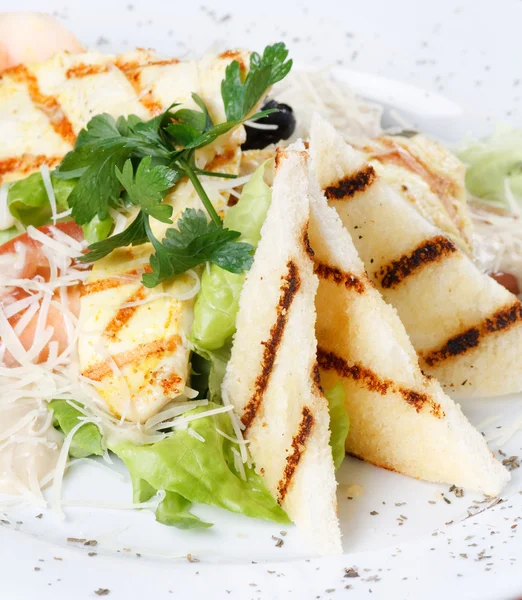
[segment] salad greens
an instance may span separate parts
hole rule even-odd
[[[325,392],[325,396],[328,401],[330,417],[330,429],[331,433],[330,440],[335,468],[338,469],[345,458],[345,443],[349,432],[350,422],[345,407],[345,392],[343,383],[340,380],[337,384]]]
[[[20,234],[16,227],[14,227],[14,226],[10,228],[2,231],[0,231],[0,245],[6,243]]]
[[[522,205],[522,131],[508,129],[498,131],[482,142],[474,143],[461,150],[458,155],[468,167],[466,174],[466,185],[468,189],[474,196],[499,204],[505,208],[519,210]],[[513,200],[520,206],[512,206]],[[510,191],[513,198],[507,197]]]
[[[193,502],[213,505],[252,517],[267,519],[282,523],[288,523],[288,517],[265,487],[262,480],[253,469],[245,465],[246,479],[242,479],[234,470],[233,442],[219,433],[217,429],[231,437],[235,436],[228,413],[219,413],[191,421],[190,427],[205,440],[204,442],[191,436],[186,430],[176,430],[168,437],[153,444],[139,445],[129,442],[109,443],[109,449],[121,458],[128,468],[132,478],[134,502],[143,502],[153,497],[158,490],[164,490],[167,494],[157,508],[156,517],[158,521],[181,528],[208,527],[212,524],[201,521],[188,511]],[[75,433],[71,446],[71,455],[78,457],[102,454],[102,435],[97,426],[88,422]],[[77,424],[82,413],[64,400],[53,400],[49,405],[53,412],[57,424],[66,435]],[[217,404],[209,403],[208,406],[196,408],[184,414],[188,417],[210,409],[217,408]]]
[[[26,227],[30,225],[37,227],[49,223],[52,215],[51,207],[41,172],[35,172],[29,176],[10,185],[7,200],[8,208],[12,215]],[[62,212],[68,209],[68,198],[75,185],[75,180],[60,180],[51,173],[50,177],[56,201],[57,212]]]
[[[239,305],[239,298],[244,280],[244,273],[231,273],[214,264],[203,272],[200,291],[196,300],[192,330],[192,338],[199,347],[211,350],[219,349],[235,331],[235,323]],[[241,233],[239,240],[248,243],[255,249],[261,236],[261,231],[271,200],[271,191],[264,181],[264,175],[267,165],[267,161],[257,169],[243,189],[238,203],[229,209],[224,220],[224,225]]]

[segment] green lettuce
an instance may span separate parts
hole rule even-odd
[[[190,426],[195,432],[204,438],[205,442],[196,439],[183,430],[177,430],[169,437],[150,445],[137,445],[130,442],[123,442],[111,448],[126,464],[133,477],[146,481],[153,489],[177,493],[188,501],[216,506],[252,517],[267,519],[282,523],[289,522],[287,516],[264,486],[262,480],[253,469],[245,466],[246,480],[242,479],[234,470],[234,456],[232,450],[233,443],[217,432],[218,429],[230,436],[234,436],[229,414],[225,412],[191,421]],[[210,402],[208,406],[196,408],[185,415],[186,416],[218,407]]]
[[[288,517],[265,487],[262,480],[253,469],[245,466],[246,480],[242,479],[234,469],[233,442],[218,433],[217,429],[232,437],[234,433],[229,415],[225,412],[194,420],[190,424],[191,428],[204,438],[204,442],[194,438],[185,430],[174,431],[170,436],[154,444],[138,445],[131,442],[108,443],[109,449],[121,458],[129,470],[133,487],[133,498],[136,503],[145,502],[154,496],[158,490],[164,490],[167,494],[157,507],[156,518],[159,522],[184,529],[211,527],[210,523],[203,522],[188,510],[193,502],[216,506],[252,517],[272,520],[281,523],[289,523]],[[102,434],[94,423],[87,423],[76,432],[73,438],[70,451],[71,457],[81,457],[103,454]],[[83,414],[64,400],[54,400],[48,405],[53,411],[56,425],[67,435]],[[184,415],[190,416],[219,406],[210,402],[208,406],[195,408]]]
[[[48,195],[40,172],[36,172],[26,178],[16,182],[9,187],[7,202],[10,213],[26,227],[30,225],[37,227],[50,222],[52,213]],[[77,181],[58,179],[51,174],[51,180],[56,200],[57,212],[62,212],[69,209],[67,200]]]
[[[509,129],[498,131],[485,140],[471,144],[461,150],[458,154],[460,158],[468,167],[466,174],[466,185],[471,194],[488,201],[502,205],[506,208],[510,207],[506,194],[506,185],[507,183],[517,202],[522,205],[522,131]]]
[[[195,346],[191,361],[192,365],[191,387],[198,391],[198,399],[207,398],[210,402],[221,403],[221,385],[225,374],[226,366],[230,358],[231,352],[232,340],[229,338],[221,348],[214,350],[207,350],[201,347]]]
[[[345,407],[345,392],[343,384],[340,380],[337,384],[324,393],[328,401],[330,417],[330,442],[335,468],[338,469],[345,457],[345,444],[350,425],[348,416]]]
[[[15,226],[10,228],[2,231],[0,231],[0,246],[6,243],[20,234]]]
[[[201,288],[195,304],[192,338],[199,347],[212,350],[222,347],[235,331],[235,323],[239,305],[239,298],[245,275],[231,273],[222,269],[216,265],[212,265],[202,273]],[[224,226],[241,233],[239,241],[249,243],[256,249],[261,235],[261,231],[271,200],[271,191],[263,179],[267,161],[257,169],[243,189],[238,203],[229,209],[224,220]]]
[[[102,442],[102,436],[98,427],[93,423],[87,423],[79,428],[73,437],[69,451],[70,455],[75,458],[82,458],[94,455],[100,456],[104,454]],[[48,408],[53,411],[53,415],[56,425],[67,435],[79,421],[83,414],[65,400],[59,399],[55,399],[49,403]]]
[[[114,222],[111,217],[101,220],[96,215],[93,220],[82,226],[85,239],[91,244],[106,239],[110,234],[114,226]]]

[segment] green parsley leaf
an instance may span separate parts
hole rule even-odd
[[[240,233],[217,226],[214,222],[208,222],[207,217],[203,211],[190,208],[184,211],[178,223],[178,229],[169,228],[163,241],[159,242],[153,235],[148,224],[146,226],[149,238],[152,242],[156,252],[151,258],[152,273],[146,273],[143,277],[143,284],[148,287],[153,287],[171,277],[184,272],[206,262],[212,262],[224,269],[237,273],[249,268],[252,263],[252,248],[250,244],[235,242]]]
[[[119,247],[126,247],[130,245],[140,245],[146,243],[148,240],[145,224],[148,217],[141,211],[130,226],[122,232],[106,239],[95,243],[89,246],[89,252],[78,259],[79,261],[88,263],[97,261],[106,256]]]
[[[181,176],[180,172],[163,165],[151,167],[151,157],[145,157],[138,165],[135,175],[132,162],[129,158],[125,163],[121,172],[116,165],[115,171],[118,179],[125,189],[132,204],[140,206],[146,214],[164,223],[172,223],[171,218],[173,210],[172,206],[161,203],[166,191],[172,187]]]
[[[285,77],[292,67],[292,60],[287,61],[288,51],[284,43],[277,43],[265,48],[262,57],[257,53],[251,54],[249,71],[243,83],[239,62],[234,61],[227,67],[221,89],[226,114],[228,121],[241,121],[245,119],[267,92],[268,88]]]

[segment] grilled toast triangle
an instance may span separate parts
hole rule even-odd
[[[522,391],[522,302],[479,269],[443,232],[432,225],[390,187],[365,160],[362,154],[344,142],[331,125],[316,114],[312,122],[310,150],[321,188],[352,236],[354,244],[372,280],[387,301],[395,307],[418,354],[423,370],[436,377],[452,396],[492,396]]]
[[[313,548],[322,555],[341,553],[341,537],[336,510],[336,485],[330,438],[328,405],[319,383],[316,360],[315,313],[314,301],[318,283],[306,245],[309,214],[308,178],[306,164],[308,156],[305,150],[278,150],[272,203],[262,230],[262,236],[241,294],[236,333],[223,384],[223,394],[234,406],[241,420],[252,457],[267,486]]]
[[[317,321],[318,359],[322,384],[328,389],[341,379],[345,388],[347,412],[350,420],[350,430],[346,445],[348,452],[379,466],[421,479],[452,484],[492,495],[498,494],[509,478],[509,473],[493,456],[482,436],[473,428],[454,401],[445,394],[436,380],[426,377],[420,369],[417,356],[395,309],[386,303],[367,275],[349,234],[334,209],[329,207],[316,182],[312,181],[311,208],[309,239],[319,286],[316,299]]]

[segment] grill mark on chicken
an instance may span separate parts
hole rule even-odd
[[[331,280],[338,285],[343,285],[348,289],[352,289],[357,293],[361,294],[365,292],[366,287],[362,279],[350,273],[344,272],[337,268],[321,262],[317,261],[314,264],[314,272],[321,280]]]
[[[174,64],[167,61],[158,61],[154,63],[147,63],[143,65],[138,62],[130,62],[126,63],[116,60],[116,66],[119,68],[131,85],[136,93],[140,102],[149,112],[152,116],[156,116],[162,113],[163,109],[160,103],[155,100],[151,90],[142,90],[141,78],[142,68],[155,64],[158,65],[162,62],[165,64]]]
[[[415,409],[418,414],[425,406],[430,406],[430,412],[437,418],[441,418],[445,416],[440,405],[431,398],[428,394],[416,391],[397,384],[391,380],[385,378],[381,378],[370,369],[356,363],[350,364],[342,357],[334,353],[318,347],[317,358],[319,367],[327,371],[334,371],[342,378],[354,380],[369,391],[378,393],[383,396],[389,393],[396,393],[401,395],[404,401]]]
[[[496,311],[480,323],[450,338],[439,348],[422,354],[424,361],[431,367],[446,360],[466,354],[469,351],[479,346],[483,339],[492,334],[505,331],[509,329],[522,321],[522,304],[519,300],[515,300],[512,304],[506,306]]]
[[[403,282],[406,278],[422,269],[426,265],[440,261],[456,252],[457,248],[451,240],[441,234],[429,240],[425,241],[409,254],[405,254],[398,259],[380,268],[374,275],[380,281],[380,285],[386,289],[393,288]]]
[[[114,339],[125,325],[126,325],[138,309],[140,305],[129,306],[118,309],[115,315],[106,327],[104,334],[108,339]],[[146,295],[143,286],[140,286],[140,288],[126,299],[125,303],[132,303],[144,300]]]
[[[141,362],[149,358],[172,352],[181,344],[181,339],[179,335],[175,335],[167,339],[155,340],[151,342],[137,345],[134,349],[116,354],[111,357],[118,368],[122,368],[131,364]],[[90,367],[83,371],[82,375],[87,378],[99,382],[109,375],[113,374],[110,360],[105,360]]]
[[[278,494],[278,501],[280,505],[283,502],[287,494],[293,477],[303,454],[306,448],[306,443],[312,432],[315,421],[312,412],[309,407],[304,406],[302,410],[302,416],[296,435],[292,438],[292,452],[286,456],[286,462],[282,477],[277,486]]]
[[[287,264],[288,273],[282,277],[283,281],[281,288],[281,292],[277,308],[277,313],[276,320],[270,331],[268,340],[260,343],[264,346],[263,356],[261,362],[261,371],[254,384],[254,392],[247,405],[241,420],[247,431],[254,420],[263,400],[275,362],[276,357],[284,332],[288,318],[288,312],[293,301],[301,285],[301,281],[297,265],[291,259]]]
[[[20,156],[4,159],[0,159],[0,182],[3,175],[14,172],[25,174],[38,170],[41,166],[45,164],[52,167],[61,162],[62,158],[63,157],[42,155],[24,154]]]
[[[139,283],[139,276],[141,276],[141,271],[139,272],[135,269],[133,269],[121,274],[119,277],[114,277],[102,278],[83,285],[80,293],[81,297],[119,287],[123,285],[134,284]]]
[[[46,115],[56,133],[69,143],[74,144],[76,139],[76,135],[70,122],[64,113],[58,101],[55,97],[46,95],[41,92],[36,76],[29,71],[24,65],[20,65],[9,70],[9,74],[17,81],[26,85],[30,97],[35,107]]]
[[[372,185],[377,178],[374,168],[370,165],[366,165],[357,172],[347,176],[332,185],[325,188],[324,193],[329,200],[347,200],[353,197],[357,194],[366,190]]]
[[[102,74],[109,71],[108,65],[100,64],[84,64],[80,63],[68,69],[66,73],[66,79],[78,79],[89,76],[94,75]]]

